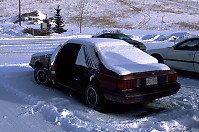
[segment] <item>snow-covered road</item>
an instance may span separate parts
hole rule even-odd
[[[183,131],[199,131],[199,75],[183,72],[179,72],[178,81],[182,86],[180,90],[177,94],[171,96],[156,100],[150,103],[144,104],[123,105],[113,104],[107,113],[100,113],[91,109],[86,107],[81,96],[68,90],[58,89],[54,91],[49,87],[47,87],[36,84],[33,78],[33,69],[28,65],[32,54],[37,52],[53,50],[61,43],[65,42],[67,39],[11,39],[7,40],[0,40],[0,118],[0,128],[1,132],[12,131],[60,131],[112,131]],[[147,49],[164,47],[167,45],[172,45],[174,42],[162,42],[158,44],[152,41],[151,42],[146,42]]]

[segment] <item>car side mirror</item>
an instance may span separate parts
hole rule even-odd
[[[174,46],[176,43],[177,38],[175,36],[171,37],[174,39]]]

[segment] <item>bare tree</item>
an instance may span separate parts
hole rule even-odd
[[[79,15],[79,23],[80,29],[80,33],[82,33],[82,29],[83,17],[86,5],[87,5],[87,0],[80,0],[79,7],[80,10]]]

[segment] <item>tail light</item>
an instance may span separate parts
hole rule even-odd
[[[147,83],[147,78],[143,78],[128,80],[118,80],[117,83],[117,88],[121,90],[134,88],[145,87],[149,85],[163,84],[169,82],[175,82],[177,79],[177,73],[170,73],[172,74],[159,76],[156,77],[157,79],[156,83],[150,84]]]
[[[168,77],[168,82],[172,82],[177,80],[177,73],[173,73],[175,74],[169,74]]]
[[[117,84],[118,89],[128,89],[136,87],[136,80],[119,80]]]

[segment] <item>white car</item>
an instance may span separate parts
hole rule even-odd
[[[159,49],[148,50],[147,53],[148,53],[157,59],[158,59],[159,63],[163,63],[167,65],[172,68],[176,69],[189,71],[194,72],[199,72],[199,38],[191,38],[184,40],[171,47]]]

